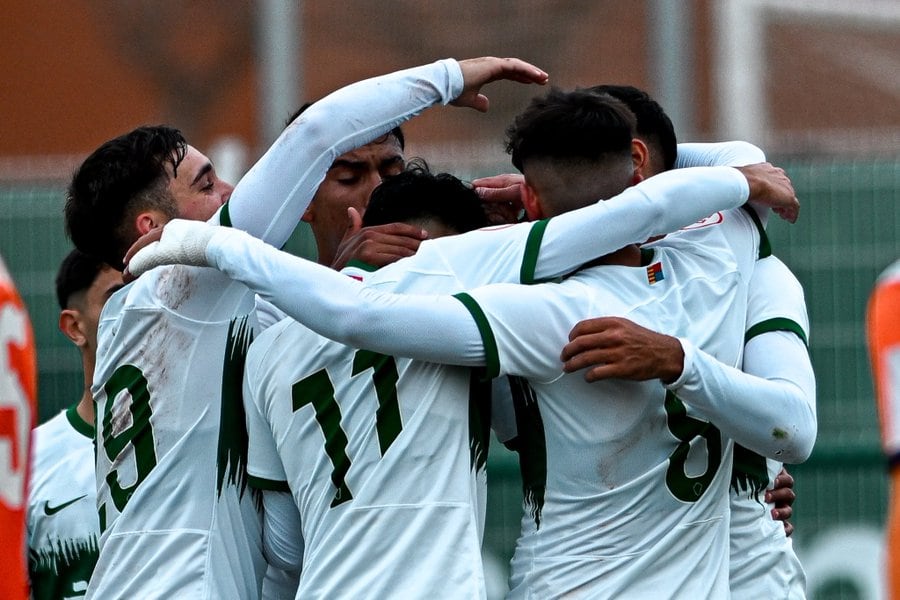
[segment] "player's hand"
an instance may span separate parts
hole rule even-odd
[[[206,248],[214,234],[223,228],[200,221],[173,219],[163,226],[152,230],[137,240],[128,251],[124,259],[125,268],[123,279],[130,281],[151,269],[162,265],[181,264],[195,266],[209,266],[206,255]]]
[[[493,225],[511,224],[519,221],[523,211],[522,192],[525,181],[523,176],[519,174],[505,174],[480,178],[472,180],[472,185],[482,200],[482,204],[489,221]]]
[[[592,382],[613,378],[636,380],[660,379],[664,382],[673,382],[681,375],[683,368],[684,352],[680,342],[677,338],[652,331],[623,318],[613,317],[603,317],[580,321],[569,334],[569,342],[564,348],[561,357],[566,373],[586,368],[585,381]]]
[[[737,168],[747,179],[750,190],[749,201],[755,204],[772,208],[773,211],[783,219],[793,223],[797,221],[800,205],[791,181],[783,169],[774,166],[770,163],[760,163]]]
[[[505,58],[484,57],[459,61],[464,80],[464,91],[450,103],[456,106],[469,107],[482,112],[487,112],[489,105],[489,99],[480,92],[481,87],[490,82],[501,80],[508,80],[528,84],[533,83],[543,85],[548,81],[548,74],[535,66],[516,58]]]
[[[525,181],[523,176],[519,174],[504,174],[494,176],[479,178],[472,181],[472,185],[482,200],[482,204],[491,224],[496,225],[515,223],[519,221],[523,210],[522,191]]]
[[[381,267],[416,253],[422,240],[427,239],[428,232],[418,227],[403,223],[393,223],[362,228],[361,214],[351,206],[347,212],[351,223],[338,248],[331,267],[340,271],[350,260],[357,260],[376,267]]]
[[[794,526],[789,520],[792,515],[792,505],[797,497],[793,490],[794,482],[794,478],[788,473],[786,469],[782,468],[774,482],[773,488],[765,491],[765,501],[775,505],[771,512],[773,519],[778,520],[783,522],[786,536],[790,536],[794,530]]]

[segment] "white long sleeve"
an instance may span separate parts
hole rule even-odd
[[[685,351],[685,369],[680,379],[669,386],[685,403],[701,413],[739,444],[763,456],[777,461],[795,463],[804,461],[811,452],[817,432],[815,379],[806,344],[808,338],[809,324],[803,289],[799,281],[777,257],[771,256],[756,262],[749,288],[743,366],[743,372],[726,366],[682,340]]]
[[[682,143],[677,145],[677,156],[674,168],[683,168],[705,166],[745,166],[766,161],[765,153],[755,145],[742,141],[731,141],[727,142],[705,143]]]
[[[447,59],[432,64],[401,71],[355,83],[332,93],[314,104],[290,125],[236,186],[230,199],[211,221],[241,229],[274,245],[281,246],[294,230],[330,166],[339,155],[370,142],[432,105],[449,103],[463,91],[463,75],[456,60]]]
[[[678,144],[675,168],[683,168],[705,166],[731,166],[735,167],[761,163],[766,161],[765,153],[758,147],[750,143],[742,141],[730,141],[728,142],[704,143],[684,143]],[[752,203],[751,204],[765,227],[770,211],[767,207]]]
[[[680,379],[666,387],[676,392],[681,400],[717,426],[724,434],[743,446],[765,457],[788,463],[801,463],[809,457],[816,438],[815,379],[808,352],[802,340],[794,333],[783,331],[771,331],[755,337],[746,344],[742,371],[724,364],[694,346],[687,340],[681,339],[685,354],[685,368]]]
[[[619,249],[629,244],[643,242],[652,237],[670,233],[717,212],[739,207],[748,200],[749,190],[746,178],[737,170],[727,167],[698,167],[672,170],[650,178],[610,199],[585,208],[560,215],[550,219],[542,238],[532,281],[524,276],[522,283],[553,278],[567,273],[589,261]]]
[[[420,299],[379,293],[363,287],[361,283],[307,261],[280,252],[235,230],[210,230],[208,225],[175,220],[169,223],[160,244],[143,250],[132,261],[132,265],[184,263],[199,265],[210,264],[251,288],[289,315],[324,336],[355,347],[362,347],[388,354],[467,366],[483,365],[484,353],[478,329],[463,306],[451,297]],[[694,170],[686,169],[658,176],[624,192],[616,201],[601,202],[549,220],[539,245],[537,275],[562,274],[635,240],[618,241],[624,230],[639,240],[669,229],[674,221],[661,211],[659,197],[682,198],[686,208],[671,208],[686,225],[719,209],[741,205],[749,193],[745,177],[727,166]],[[491,247],[484,256],[471,255],[472,261],[491,261]],[[434,332],[441,332],[440,344],[434,344]],[[204,246],[205,256],[191,255]],[[530,223],[519,228],[531,228]]]
[[[313,262],[282,252],[237,230],[218,229],[205,249],[209,264],[254,290],[264,299],[271,302],[290,316],[321,335],[353,347],[364,348],[382,353],[441,363],[468,366],[482,366],[485,359],[479,330],[464,305],[451,296],[426,296],[383,293],[367,287],[361,282]]]

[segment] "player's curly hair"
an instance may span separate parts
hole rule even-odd
[[[470,186],[448,173],[433,174],[423,159],[412,159],[401,173],[387,178],[373,190],[363,218],[363,227],[399,222],[435,220],[452,230],[461,233],[489,225],[478,194]]]
[[[166,168],[168,164],[174,174],[187,153],[187,143],[179,130],[165,125],[141,127],[106,142],[89,155],[75,172],[68,189],[65,206],[65,225],[67,234],[78,249],[103,261],[118,269],[123,269],[122,258],[129,247],[138,237],[133,220],[139,212],[154,208],[173,218],[178,216],[177,204],[167,189],[169,178]]]

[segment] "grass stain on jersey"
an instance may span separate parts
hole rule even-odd
[[[242,397],[242,388],[244,367],[249,346],[253,337],[247,315],[232,320],[229,327],[223,366],[220,422],[217,461],[218,474],[217,483],[217,492],[220,497],[224,485],[237,486],[242,497],[247,485],[247,472],[248,434],[246,429],[245,414]]]

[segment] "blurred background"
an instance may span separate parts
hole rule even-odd
[[[765,149],[770,160],[787,168],[804,206],[797,225],[769,224],[774,249],[804,283],[812,323],[811,352],[818,379],[819,438],[811,460],[790,470],[797,477],[794,543],[808,571],[811,598],[878,598],[887,485],[863,330],[866,298],[878,273],[900,255],[900,2],[889,0],[513,0],[288,2],[283,0],[85,0],[20,2],[0,0],[0,81],[0,250],[26,300],[38,341],[40,418],[42,422],[80,397],[79,353],[58,331],[53,284],[56,268],[70,246],[61,226],[64,189],[74,167],[97,145],[138,125],[163,122],[182,128],[190,142],[212,157],[222,178],[236,180],[276,135],[296,107],[355,80],[447,57],[519,56],[549,71],[552,84],[566,88],[604,83],[632,84],[650,91],[670,113],[682,141],[749,140]],[[436,170],[448,170],[466,178],[512,170],[503,149],[503,129],[538,89],[505,83],[487,88],[493,106],[487,115],[454,108],[437,108],[405,125],[408,155],[425,157]],[[485,552],[498,593],[502,594],[506,565],[518,527],[520,488],[515,459],[496,443],[490,461],[491,497]],[[289,244],[294,251],[308,255],[314,247],[302,226]]]

